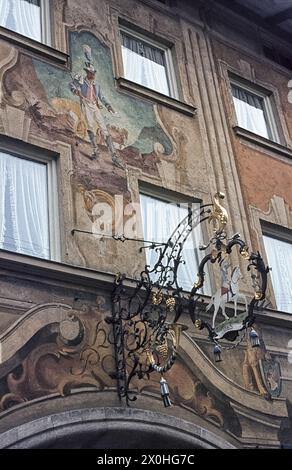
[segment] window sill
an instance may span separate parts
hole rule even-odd
[[[97,271],[89,268],[76,266],[59,262],[37,258],[17,253],[0,250],[0,274],[6,276],[20,279],[31,280],[46,284],[75,286],[79,289],[83,288],[96,290],[101,289],[108,292],[112,291],[113,284],[116,274]],[[265,309],[260,312],[256,312],[257,322],[279,327],[292,329],[292,314],[269,309]],[[127,289],[134,289],[132,279],[126,278],[124,284]],[[209,296],[203,296],[206,302]]]
[[[67,65],[69,56],[65,53],[39,42],[8,29],[0,26],[0,40],[6,40],[19,47],[34,54],[39,58],[48,59],[58,65]]]
[[[60,285],[68,284],[86,288],[101,288],[111,292],[115,276],[114,274],[96,271],[89,268],[76,266],[59,262],[30,256],[0,249],[0,274],[8,277],[12,277],[20,279],[28,279],[47,284]],[[130,281],[124,283],[128,287],[132,286]]]
[[[124,90],[155,103],[161,104],[172,109],[173,109],[190,117],[194,117],[196,114],[196,108],[193,106],[181,101],[150,89],[139,84],[133,82],[122,77],[118,77],[116,80],[120,89]]]
[[[233,128],[236,135],[245,139],[253,143],[262,148],[264,148],[285,157],[292,158],[292,149],[289,148],[281,144],[265,138],[238,126],[234,126]]]
[[[267,324],[271,326],[279,326],[277,327],[292,329],[292,314],[287,312],[282,312],[277,310],[271,309],[266,309],[260,312],[255,311],[256,315],[257,323]]]

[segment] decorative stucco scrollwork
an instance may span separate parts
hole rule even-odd
[[[3,334],[0,338],[2,349],[2,363],[5,367],[8,361],[12,361],[12,369],[0,381],[0,390],[5,390],[4,394],[0,395],[0,410],[4,410],[17,404],[56,393],[67,395],[74,388],[88,386],[103,389],[105,385],[112,386],[112,380],[110,376],[113,369],[112,347],[108,340],[108,326],[101,318],[102,314],[98,311],[91,312],[75,311],[70,306],[61,304],[48,304],[33,308]],[[17,361],[17,357],[23,357],[24,347],[29,350],[22,361]],[[16,362],[12,360],[16,358]]]

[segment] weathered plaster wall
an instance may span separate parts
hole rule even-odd
[[[209,202],[211,194],[220,189],[227,192],[227,204],[237,226],[249,241],[240,191],[234,180],[236,176],[230,145],[217,105],[212,105],[220,98],[214,92],[213,61],[208,41],[201,29],[181,20],[175,15],[135,1],[112,2],[100,0],[82,5],[72,1],[65,2],[61,17],[60,1],[56,1],[56,25],[55,44],[61,45],[65,30],[67,34],[67,50],[71,53],[68,67],[55,66],[49,61],[12,46],[2,48],[3,62],[2,97],[2,132],[15,137],[15,119],[21,124],[17,137],[31,143],[52,149],[52,142],[61,141],[71,148],[72,169],[69,176],[70,183],[59,189],[59,203],[62,208],[66,230],[61,225],[62,247],[62,261],[110,272],[122,271],[130,275],[140,271],[144,263],[144,256],[137,257],[137,245],[132,243],[120,244],[110,239],[99,240],[89,235],[77,233],[71,234],[72,229],[95,231],[99,229],[97,217],[92,211],[97,202],[108,202],[114,210],[116,195],[122,197],[125,205],[131,202],[139,202],[139,182],[145,182]],[[191,117],[120,89],[114,79],[122,74],[119,32],[119,18],[174,44],[174,57],[181,100],[198,107],[198,116]],[[116,113],[112,116],[104,107],[102,111],[105,121],[109,125],[119,159],[128,167],[124,170],[112,165],[110,152],[101,137],[98,142],[100,155],[98,160],[91,160],[92,146],[89,141],[79,100],[68,88],[77,72],[84,76],[84,44],[91,46],[97,82]],[[64,201],[63,194],[70,189],[72,200]],[[128,215],[124,217],[124,223],[131,217],[130,208]],[[229,148],[226,161],[226,144]]]
[[[292,175],[291,157],[285,157],[270,149],[265,148],[259,143],[251,143],[246,139],[237,135],[233,129],[236,122],[228,80],[228,71],[257,85],[262,86],[271,91],[274,106],[273,111],[277,125],[281,142],[284,147],[291,149],[292,123],[292,107],[288,100],[288,83],[291,77],[291,72],[273,64],[264,58],[260,48],[260,39],[255,30],[246,29],[245,35],[234,28],[228,27],[233,42],[228,44],[227,29],[227,25],[217,22],[216,29],[220,37],[215,34],[212,41],[221,91],[224,102],[227,120],[239,177],[246,207],[254,206],[263,212],[267,212],[272,199],[276,196],[283,199],[291,209],[292,205],[292,195],[291,191]],[[213,18],[212,26],[216,26]],[[224,30],[226,35],[224,40]]]
[[[226,202],[230,217],[229,235],[239,231],[248,243],[250,239],[249,205],[254,205],[254,211],[266,211],[274,194],[281,197],[292,207],[291,195],[289,191],[290,163],[246,146],[235,137],[229,125],[229,104],[222,63],[227,63],[234,69],[242,70],[242,58],[254,70],[259,80],[266,81],[263,65],[248,56],[212,39],[197,9],[190,6],[182,11],[180,17],[167,10],[132,0],[91,0],[81,3],[76,0],[54,0],[55,30],[55,46],[72,54],[68,66],[57,66],[52,61],[2,40],[0,46],[0,134],[18,139],[20,145],[33,145],[58,156],[59,160],[62,262],[111,273],[122,271],[131,276],[140,272],[144,265],[144,256],[137,256],[137,244],[120,244],[109,239],[98,239],[86,234],[70,234],[73,228],[91,231],[95,222],[94,205],[97,201],[107,202],[114,208],[114,195],[124,196],[124,203],[139,201],[139,181],[210,202],[210,195],[220,189],[226,192]],[[90,348],[96,345],[91,335],[99,321],[110,313],[109,284],[106,289],[99,283],[90,288],[70,283],[48,280],[3,269],[0,273],[0,335],[4,335],[19,322],[18,336],[25,336],[20,320],[40,311],[45,312],[48,304],[54,304],[55,325],[42,323],[46,313],[41,313],[33,327],[33,338],[21,344],[1,369],[0,392],[2,411],[0,430],[5,432],[13,421],[16,425],[23,424],[18,415],[13,418],[15,404],[25,407],[27,419],[38,418],[45,399],[48,414],[52,413],[47,397],[56,395],[55,412],[72,407],[80,407],[80,400],[74,404],[67,398],[60,400],[61,391],[78,391],[78,387],[97,387],[100,406],[119,406],[114,381],[107,375],[112,362],[102,362],[98,356],[90,358]],[[199,424],[240,446],[279,446],[278,433],[282,421],[287,415],[285,397],[291,397],[290,382],[285,380],[279,400],[268,400],[261,394],[254,375],[251,384],[244,379],[245,343],[231,356],[215,367],[205,333],[198,333],[190,323],[188,335],[184,335],[178,361],[169,374],[169,383],[175,406],[167,413],[194,423]],[[118,17],[174,44],[178,79],[181,100],[198,107],[197,115],[192,117],[120,89],[115,80],[121,73],[121,59],[118,34]],[[83,73],[83,43],[90,44],[97,67],[97,78],[118,115],[112,116],[103,108],[104,115],[109,119],[119,158],[128,165],[126,171],[112,165],[109,151],[103,141],[99,142],[100,157],[96,161],[90,159],[92,148],[86,134],[78,101],[70,91],[71,73]],[[67,350],[60,338],[59,326],[64,320],[60,305],[65,305],[85,322],[89,333],[80,347]],[[288,376],[287,354],[279,349],[289,340],[289,332],[279,326],[271,328],[264,320],[260,327],[267,349],[281,365],[283,373]],[[148,380],[133,384],[143,393],[135,407],[163,411],[156,376]],[[283,106],[283,119],[291,120],[291,109],[285,106],[285,78],[273,70],[270,83],[279,90],[279,101]],[[252,362],[258,374],[265,352],[264,345],[258,356],[247,358],[246,367],[252,374]],[[73,380],[71,371],[85,366],[89,368],[81,373],[81,381]],[[65,333],[71,336],[71,325],[66,323]],[[263,180],[275,172],[270,184]],[[88,394],[88,406],[93,402]]]
[[[73,410],[92,406],[92,394],[95,389],[95,407],[101,408],[125,405],[124,401],[119,402],[115,382],[111,374],[115,372],[111,327],[105,319],[110,316],[110,292],[98,286],[90,287],[79,283],[51,281],[41,283],[37,278],[31,277],[30,282],[18,276],[19,295],[13,306],[1,307],[1,315],[6,322],[1,338],[3,364],[0,369],[0,432],[5,432],[30,420],[38,419],[70,409],[70,403]],[[134,379],[131,384],[131,393],[139,392],[137,401],[131,404],[132,409],[148,409],[182,419],[215,433],[236,446],[252,445],[256,441],[263,446],[278,446],[278,433],[282,419],[287,416],[285,400],[267,400],[256,387],[248,391],[242,378],[242,371],[245,349],[239,348],[236,358],[225,355],[223,367],[215,366],[203,333],[196,333],[190,321],[184,318],[189,327],[189,332],[183,335],[178,359],[167,375],[173,406],[165,411],[160,397],[159,374],[152,373],[149,380]],[[7,279],[6,284],[7,291],[2,292],[5,298],[15,282]],[[251,357],[257,363],[258,357]],[[130,356],[127,362],[130,370]]]

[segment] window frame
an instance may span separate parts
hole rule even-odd
[[[154,186],[147,183],[141,182],[139,185],[139,190],[140,218],[142,234],[144,239],[143,221],[140,195],[147,196],[161,201],[166,203],[173,204],[182,204],[186,205],[197,204],[201,206],[203,202],[201,199],[182,194],[175,191],[169,190],[166,192],[160,188]],[[205,277],[209,279],[210,292],[204,293],[201,295],[205,296],[210,297],[213,289],[213,280],[210,275],[210,271],[207,266],[204,267],[206,273]],[[207,234],[204,226],[201,226],[202,234],[203,239]],[[194,283],[198,273],[194,271]]]
[[[40,17],[41,37],[40,41],[36,40],[17,31],[12,30],[3,25],[0,25],[0,28],[10,32],[11,34],[15,34],[34,42],[35,43],[42,44],[51,47],[52,45],[52,32],[51,27],[52,23],[51,18],[51,10],[52,12],[51,4],[51,0],[40,0]]]
[[[260,220],[260,224],[262,235],[262,245],[264,249],[265,256],[267,267],[269,264],[268,258],[268,253],[264,239],[266,237],[274,239],[292,245],[292,229],[288,228],[269,222],[265,220]],[[269,281],[275,308],[276,306],[276,311],[284,313],[292,316],[292,312],[284,311],[278,309],[276,297],[276,293],[274,285],[271,276],[270,277]]]
[[[51,18],[51,0],[40,0],[41,16],[41,28],[42,40],[41,42],[46,45],[51,46],[52,44],[52,32],[51,27],[52,23]]]
[[[54,261],[58,262],[61,261],[60,225],[59,216],[58,193],[57,161],[53,156],[43,155],[39,153],[30,152],[23,149],[17,149],[0,145],[0,152],[5,153],[11,156],[34,162],[38,162],[46,165],[47,169],[47,187],[48,209],[49,242],[50,252],[50,258],[44,258],[33,256],[32,257],[49,261]],[[24,253],[20,253],[13,251],[9,251],[9,252],[25,256],[31,256]],[[0,251],[8,251],[1,248]]]
[[[132,82],[144,88],[151,90],[155,92],[174,99],[179,100],[179,94],[177,80],[173,61],[173,57],[172,53],[171,46],[152,38],[147,35],[140,33],[133,29],[120,23],[119,27],[120,43],[122,49],[122,34],[124,33],[128,35],[134,39],[140,40],[144,42],[150,46],[154,47],[162,51],[164,55],[166,76],[168,82],[169,88],[169,95],[166,95],[158,91],[151,88],[145,86],[137,82]],[[130,81],[125,74],[123,58],[122,59],[122,66],[123,78]]]
[[[257,85],[234,76],[229,74],[230,91],[232,100],[232,103],[236,120],[237,126],[262,138],[266,138],[248,129],[242,127],[239,123],[235,107],[234,101],[234,97],[232,91],[232,86],[242,89],[242,90],[254,95],[263,100],[263,111],[269,137],[267,139],[278,144],[281,144],[281,141],[278,128],[275,117],[275,111],[272,103],[273,95],[271,91],[263,89],[263,88]]]

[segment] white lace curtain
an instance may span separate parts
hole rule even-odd
[[[285,242],[269,236],[265,236],[263,237],[269,265],[272,269],[270,273],[276,302],[277,309],[285,312],[292,313],[292,275],[291,271],[292,261],[292,243]]]
[[[170,94],[164,58],[164,52],[139,40],[123,34],[122,37],[122,51],[124,71],[125,78],[166,95]]]
[[[156,198],[141,194],[140,196],[142,217],[144,239],[148,241],[165,242],[169,237],[182,219],[188,215],[188,209],[187,205],[179,205],[171,204]],[[184,290],[189,291],[192,289],[193,285],[197,278],[198,266],[203,256],[199,248],[203,241],[202,236],[201,227],[199,226],[193,230],[188,242],[186,243],[182,252],[182,258],[186,264],[181,264],[178,270],[178,278],[179,284]],[[146,249],[147,264],[153,267],[157,261],[158,257],[157,253],[153,250]],[[208,284],[204,291],[205,294],[210,290]],[[157,278],[151,277],[155,281]]]
[[[0,0],[0,25],[38,41],[42,41],[41,22],[40,0]]]
[[[269,138],[269,132],[264,110],[264,105],[263,98],[257,96],[247,91],[236,86],[232,85],[232,92],[238,123],[239,126],[263,137]]]
[[[48,199],[47,188],[47,165],[26,160],[6,154],[0,152],[0,248],[25,254],[38,257],[46,258],[50,258],[49,237]]]

